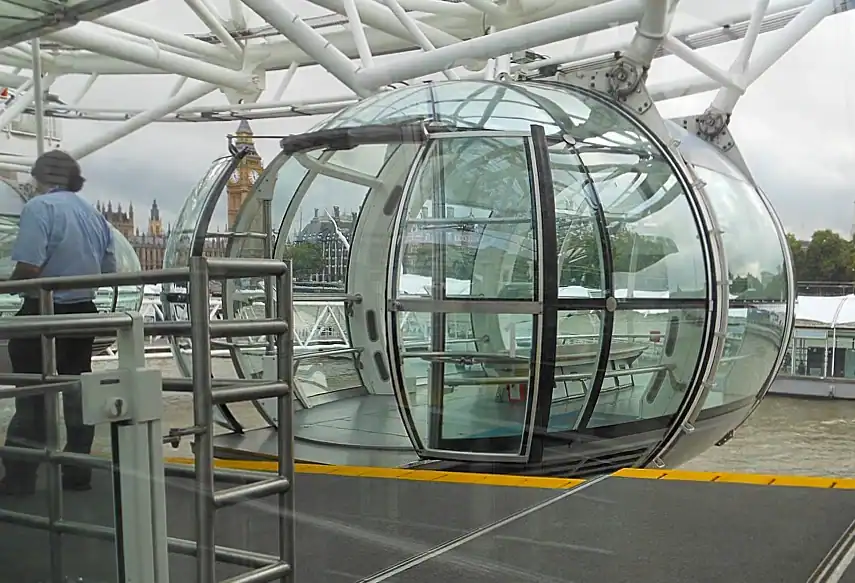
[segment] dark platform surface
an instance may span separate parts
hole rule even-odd
[[[297,582],[303,583],[467,581],[473,583],[571,582],[598,583],[685,581],[699,583],[804,583],[855,517],[855,490],[801,488],[610,477],[577,490],[545,489],[444,483],[425,481],[299,474],[297,481]],[[48,533],[0,522],[0,583],[34,583],[48,581]],[[223,545],[273,554],[277,543],[274,505],[263,501],[219,510],[216,541]],[[63,534],[65,572],[70,581],[116,582],[111,543]],[[107,473],[101,473],[94,492],[64,494],[65,519],[112,526],[111,487]],[[192,539],[194,519],[191,480],[168,479],[169,535]],[[25,500],[0,498],[0,508],[44,515],[47,507],[41,496]],[[172,581],[193,581],[194,559],[173,554],[171,561]],[[222,564],[217,571],[218,581],[238,573],[241,569]]]

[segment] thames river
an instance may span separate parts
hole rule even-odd
[[[750,419],[726,445],[711,449],[685,466],[686,469],[826,476],[855,476],[855,402],[767,397]],[[164,400],[164,431],[173,427],[186,427],[192,424],[192,408],[190,395],[168,394]],[[172,359],[149,360],[149,366],[160,368],[165,376],[180,376]],[[14,406],[8,399],[0,402],[0,436],[4,431]],[[239,405],[235,412],[244,423],[256,418],[260,427],[262,422],[250,405]],[[94,452],[106,453],[109,444],[106,427],[99,427]],[[214,368],[217,376],[234,376],[227,373],[232,370],[230,361],[214,359]],[[189,445],[186,439],[178,449],[164,445],[164,455],[189,455]],[[102,362],[95,367],[105,367]]]

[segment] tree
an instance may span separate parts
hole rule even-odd
[[[284,260],[292,260],[293,278],[299,281],[309,281],[317,274],[323,272],[325,265],[322,246],[316,243],[308,242],[300,242],[287,245],[284,255]]]
[[[793,253],[794,263],[796,270],[796,280],[808,281],[847,282],[855,281],[855,246],[852,241],[845,239],[829,229],[815,231],[808,245],[802,250],[797,250]]]

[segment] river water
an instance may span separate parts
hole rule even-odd
[[[726,445],[709,450],[686,465],[686,469],[699,470],[855,477],[855,402],[842,401],[796,399],[783,397],[767,397],[749,420]],[[164,399],[163,423],[165,428],[192,426],[192,401],[189,395],[169,394]],[[240,404],[233,408],[238,418],[252,426],[263,426],[261,419],[249,404]],[[149,359],[149,367],[159,368],[165,376],[180,376],[172,359]],[[234,376],[230,360],[213,359],[214,374],[219,377]],[[13,410],[11,401],[4,400],[0,402],[0,440]],[[107,427],[103,426],[98,429],[94,453],[106,453],[109,447]],[[164,445],[164,455],[190,455],[189,442],[185,439],[177,450]],[[95,368],[105,368],[113,366],[99,361]]]

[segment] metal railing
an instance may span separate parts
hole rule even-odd
[[[255,569],[228,580],[237,583],[293,580],[295,553],[293,428],[289,421],[293,404],[293,295],[290,269],[284,262],[271,260],[235,260],[192,257],[190,267],[126,274],[54,278],[0,282],[0,293],[38,294],[41,315],[0,318],[0,337],[42,337],[42,374],[0,373],[0,382],[17,385],[0,389],[0,398],[43,396],[47,431],[43,448],[0,446],[0,458],[47,463],[48,517],[0,509],[0,521],[45,530],[49,533],[51,583],[66,581],[62,561],[62,534],[70,534],[123,543],[117,551],[120,568],[128,580],[168,583],[168,552],[196,556],[196,583],[214,583],[217,561]],[[264,398],[276,398],[280,421],[277,475],[215,470],[213,453],[214,405]],[[129,313],[54,315],[52,293],[59,290],[180,282],[189,282],[190,321],[143,324],[141,315]],[[115,515],[121,518],[115,529],[63,519],[60,464],[112,469],[119,497],[114,502]],[[215,546],[215,519],[217,509],[273,495],[277,496],[279,531],[278,556]],[[262,334],[272,338],[268,356],[275,361],[275,378],[262,381],[217,382],[211,376],[211,338]],[[265,276],[275,281],[275,312],[260,320],[210,321],[209,281]],[[114,462],[93,455],[59,452],[59,394],[78,387],[82,394],[85,424],[110,423]],[[194,438],[195,465],[191,468],[164,468],[162,459],[161,394],[165,387],[193,393],[193,426],[184,432]],[[57,374],[55,337],[89,336],[117,332],[119,369],[87,373],[79,377]],[[191,336],[193,378],[162,380],[158,371],[145,370],[144,338],[153,334],[184,334]],[[195,542],[166,536],[165,481],[167,475],[195,479]],[[238,484],[224,489],[214,489],[214,479]],[[151,511],[141,516],[141,507]]]

